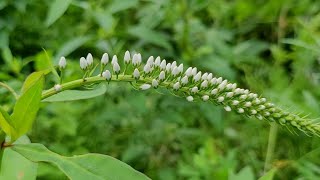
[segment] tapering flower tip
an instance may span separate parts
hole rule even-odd
[[[59,61],[59,68],[61,69],[65,69],[66,65],[67,65],[66,58],[65,57],[61,57]]]
[[[141,90],[147,90],[152,86],[149,84],[142,84],[140,87]]]
[[[210,72],[207,77],[207,80],[210,82],[212,80],[213,76],[212,72],[211,74]]]
[[[93,57],[91,53],[88,53],[87,58],[86,56],[86,60],[89,67],[90,66],[93,64]]]
[[[187,101],[192,102],[194,100],[193,96],[188,96],[186,97]]]
[[[180,64],[178,67],[179,73],[182,73],[183,71],[183,64]]]
[[[197,73],[197,69],[198,68],[194,67],[191,72],[191,75],[195,76]]]
[[[134,54],[132,60],[132,62],[133,66],[137,66],[141,64],[141,55],[138,54]]]
[[[231,107],[230,106],[226,106],[224,107],[225,111],[230,112],[231,111]]]
[[[208,74],[207,72],[202,75],[201,80],[207,80]]]
[[[159,84],[157,80],[155,79],[153,79],[152,82],[152,87],[157,88]]]
[[[243,100],[247,99],[248,96],[244,94],[239,97],[242,101]]]
[[[241,94],[242,93],[242,89],[238,88],[237,88],[234,90],[235,94]]]
[[[118,63],[118,59],[116,55],[113,55],[111,63],[113,65],[116,63]]]
[[[217,82],[218,84],[222,83],[223,80],[222,77],[218,77],[220,78],[217,78]]]
[[[188,82],[188,76],[184,76],[181,80],[181,84],[184,85],[186,85]]]
[[[86,59],[83,57],[81,57],[80,60],[80,67],[83,71],[84,70],[86,69],[88,65]]]
[[[161,70],[165,70],[166,68],[166,60],[164,60],[166,59],[162,60],[160,64],[160,68]]]
[[[251,110],[251,114],[253,115],[257,114],[257,111],[255,110]]]
[[[260,99],[262,103],[265,103],[266,102],[266,98],[262,98]]]
[[[216,85],[217,83],[217,79],[218,78],[214,77],[210,80],[210,84],[212,85]]]
[[[216,95],[218,92],[218,88],[217,90],[216,88],[212,90],[211,93],[212,95]]]
[[[201,79],[201,74],[202,74],[200,70],[194,77],[193,79],[196,83],[197,82]]]
[[[243,95],[244,94],[248,95],[250,93],[248,89],[247,89],[243,91]]]
[[[161,58],[159,56],[155,59],[154,63],[155,67],[159,67],[161,64]]]
[[[232,103],[232,105],[237,106],[240,102],[237,100],[233,100]]]
[[[176,82],[173,86],[174,91],[175,90],[178,90],[180,87],[180,82]]]
[[[154,63],[154,57],[152,56],[150,56],[147,61],[147,64],[151,65],[152,67]]]
[[[168,63],[166,66],[166,72],[170,72],[171,68],[171,63]]]
[[[145,64],[144,69],[144,73],[149,74],[150,73],[152,69],[150,64],[146,63],[148,64]]]
[[[198,93],[199,90],[197,86],[194,87],[190,89],[191,93],[196,94],[194,93]]]
[[[62,87],[60,84],[56,84],[55,86],[54,84],[54,90],[57,92],[61,91]]]
[[[249,102],[247,102],[243,105],[246,107],[251,107],[252,105],[252,103],[248,101]]]
[[[201,88],[207,88],[208,86],[208,82],[209,81],[205,80],[201,83]]]
[[[203,101],[208,101],[209,100],[209,96],[207,95],[203,95],[205,96],[202,96]]]
[[[233,97],[234,96],[234,92],[228,92],[227,94],[226,92],[226,97],[229,98]]]
[[[187,69],[185,72],[185,75],[189,77],[192,76],[192,67],[190,67],[188,68]]]
[[[222,90],[225,89],[226,85],[228,84],[227,80],[222,81],[219,85],[218,88]]]
[[[120,72],[120,67],[118,63],[119,62],[114,62],[113,65],[113,70],[115,74],[119,74]]]
[[[161,82],[162,81],[165,79],[165,72],[163,71],[161,71],[158,78]]]
[[[137,81],[140,77],[140,73],[138,69],[136,67],[133,73],[133,76]]]
[[[142,57],[140,53],[138,53],[138,64],[141,64],[142,60]]]
[[[102,66],[103,65],[107,65],[107,64],[109,61],[109,55],[106,53],[105,52],[102,56],[101,61]]]
[[[172,69],[172,74],[174,77],[178,75],[179,74],[179,70],[177,66]]]
[[[175,61],[173,61],[171,65],[171,72],[176,66],[177,68],[177,62]]]
[[[131,59],[131,56],[129,51],[127,50],[125,53],[124,58],[124,62],[125,64],[129,64]]]
[[[244,109],[242,108],[238,108],[238,113],[244,113]]]
[[[112,75],[110,71],[108,70],[107,70],[103,72],[102,75],[105,79],[109,81],[110,80],[111,80]]]
[[[223,96],[219,96],[221,97],[218,97],[217,101],[220,103],[224,101],[224,97]]]

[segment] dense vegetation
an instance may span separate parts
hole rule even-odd
[[[266,1],[246,0],[229,1],[219,0],[181,0],[177,1],[161,0],[127,0],[115,1],[47,0],[15,1],[5,0],[0,2],[0,81],[5,82],[18,91],[27,75],[34,71],[46,69],[43,59],[50,58],[56,65],[62,55],[67,57],[69,66],[64,75],[64,81],[72,80],[79,77],[79,57],[86,56],[89,51],[98,59],[105,53],[123,55],[126,50],[142,52],[144,60],[151,55],[160,56],[168,61],[177,61],[187,66],[195,66],[204,71],[209,71],[235,82],[240,86],[261,94],[284,108],[293,112],[305,114],[312,118],[320,117],[320,64],[320,2],[308,0],[301,1],[285,0],[281,1],[275,0]],[[291,132],[284,128],[278,128],[265,122],[232,113],[225,112],[223,108],[202,102],[187,103],[185,99],[160,94],[154,91],[138,92],[132,89],[129,84],[109,83],[106,94],[90,100],[59,103],[43,103],[34,126],[29,135],[31,141],[43,143],[50,149],[61,154],[69,155],[93,152],[111,155],[129,164],[136,169],[155,179],[256,179],[272,168],[277,170],[276,179],[316,179],[320,177],[319,159],[319,137],[309,137],[299,132]],[[40,164],[38,173],[39,179],[61,179],[66,177],[54,168],[46,164]],[[6,89],[0,88],[0,103],[6,111],[12,111],[14,99]],[[52,81],[47,81],[46,87],[53,87],[55,77],[51,75]]]

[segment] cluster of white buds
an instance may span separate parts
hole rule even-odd
[[[291,129],[298,129],[308,134],[316,134],[320,133],[320,126],[295,114],[287,112],[284,110],[267,101],[266,98],[260,97],[256,94],[251,92],[247,89],[238,88],[236,83],[232,83],[220,77],[214,77],[212,73],[198,71],[197,67],[188,67],[184,72],[184,65],[174,61],[170,63],[166,60],[159,57],[150,56],[144,65],[142,65],[142,57],[140,53],[134,53],[131,58],[131,52],[126,51],[123,59],[126,66],[125,70],[123,71],[122,79],[129,78],[125,80],[134,82],[139,85],[139,89],[144,90],[150,89],[151,87],[156,88],[162,87],[170,89],[175,93],[186,98],[187,101],[201,100],[204,101],[210,101],[216,104],[223,106],[226,111],[233,111],[240,114],[244,114],[248,116],[253,116],[259,119],[263,119],[283,125]],[[101,76],[109,81],[112,80],[112,74],[119,76],[121,69],[116,55],[112,56],[111,66],[112,70],[108,70],[104,71],[104,67],[109,63],[109,56],[106,52],[101,59],[101,63],[103,67],[101,71]],[[89,53],[86,58],[82,57],[80,59],[80,65],[81,69],[86,70],[93,67],[93,56]],[[65,58],[61,57],[59,64],[60,69],[64,69],[66,65]],[[59,86],[55,85],[55,89],[59,92]],[[128,71],[126,71],[128,66]]]

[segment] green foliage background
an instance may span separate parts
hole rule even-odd
[[[208,71],[228,79],[267,97],[276,103],[293,111],[309,113],[312,118],[320,117],[320,2],[309,0],[271,0],[267,1],[245,0],[145,0],[97,1],[67,0],[1,0],[0,5],[0,79],[18,90],[27,75],[46,66],[43,60],[48,57],[56,64],[60,56],[67,56],[68,64],[64,82],[81,77],[78,62],[79,58],[91,52],[98,61],[104,51],[122,57],[126,49],[141,52],[144,59],[151,55],[160,56],[170,61],[175,60],[187,66],[195,66],[204,71]],[[266,156],[270,124],[223,111],[221,107],[202,102],[190,103],[176,97],[159,94],[154,91],[144,92],[136,92],[128,84],[109,84],[105,95],[89,100],[64,103],[43,103],[33,129],[29,134],[31,141],[45,144],[49,149],[65,155],[80,154],[90,152],[108,154],[125,162],[154,179],[256,179],[262,175]],[[278,129],[275,150],[270,168],[277,168],[276,179],[318,179],[320,175],[320,142],[318,137],[308,137],[303,134],[294,135],[285,129]],[[61,179],[66,178],[54,168],[45,164],[40,164],[38,173],[39,179]],[[14,98],[4,89],[0,89],[0,103],[7,110],[12,112]],[[54,75],[46,83],[47,88],[54,86]]]

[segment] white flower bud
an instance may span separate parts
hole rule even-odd
[[[118,59],[116,55],[114,55],[112,59],[111,64],[114,65],[116,63],[118,63]]]
[[[265,112],[264,115],[266,116],[270,116],[270,112]]]
[[[113,72],[114,70],[115,74],[119,74],[120,72],[120,67],[118,63],[119,62],[114,62],[113,65]]]
[[[165,79],[165,72],[163,71],[161,71],[159,75],[159,78],[157,78],[161,81]]]
[[[231,107],[230,106],[226,106],[224,107],[225,111],[230,112],[231,111]]]
[[[178,67],[179,73],[182,73],[183,71],[183,64],[180,64]]]
[[[141,59],[141,54],[134,54],[132,60],[132,61],[133,66],[137,66],[140,65],[142,60]]]
[[[224,101],[224,97],[223,96],[219,96],[221,97],[218,97],[217,101],[218,99],[218,102],[223,102]]]
[[[260,104],[261,102],[257,97],[254,102],[256,104]]]
[[[257,111],[255,110],[251,110],[251,114],[253,115],[257,114]]]
[[[148,64],[151,66],[153,66],[154,62],[154,57],[152,56],[150,56],[147,61],[147,65]]]
[[[207,77],[207,80],[210,82],[212,80],[213,76],[212,72],[211,74],[210,72]]]
[[[87,58],[86,56],[86,60],[89,67],[90,66],[93,64],[93,57],[91,53],[88,53]]]
[[[230,90],[233,89],[233,84],[230,83],[226,85],[226,89]]]
[[[230,98],[234,96],[234,93],[232,92],[228,92],[226,95],[226,97]]]
[[[193,80],[196,82],[198,82],[201,78],[201,71],[200,71],[194,76]]]
[[[140,87],[141,90],[146,90],[150,88],[152,86],[149,84],[142,84]]]
[[[157,80],[155,79],[153,79],[152,82],[152,87],[157,88],[159,84]]]
[[[144,72],[147,74],[149,74],[150,73],[152,69],[150,64],[146,63],[148,64],[145,64],[144,68]]]
[[[265,103],[266,102],[266,98],[262,98],[260,99],[262,103]]]
[[[197,73],[197,69],[198,68],[194,67],[191,72],[191,73],[194,77]]]
[[[136,79],[139,79],[140,77],[140,73],[138,69],[136,67],[133,73],[133,77]]]
[[[247,97],[247,95],[243,94],[245,95],[241,95],[239,98],[242,100],[245,100]]]
[[[190,89],[192,93],[197,93],[199,91],[197,86],[194,87]]]
[[[172,69],[172,74],[174,77],[178,75],[179,74],[179,70],[177,66]]]
[[[187,101],[191,102],[195,99],[191,96],[187,96],[189,97],[186,97]]]
[[[112,76],[111,72],[108,70],[107,70],[103,72],[102,75],[106,80],[110,80]]]
[[[56,84],[55,86],[54,84],[54,88],[56,92],[57,92],[61,91],[62,87],[60,84]]]
[[[184,76],[181,80],[181,84],[184,85],[186,85],[188,82],[188,76]]]
[[[177,62],[175,61],[173,61],[171,65],[171,72],[176,66],[177,68]]]
[[[192,75],[192,67],[190,67],[185,71],[185,75],[189,77]]]
[[[222,77],[218,77],[220,78],[217,78],[217,82],[218,84],[222,83],[222,79],[223,81]]]
[[[209,100],[209,96],[207,95],[203,95],[205,96],[202,96],[203,101],[208,101]]]
[[[242,92],[240,88],[237,88],[234,90],[235,94],[241,94],[241,92]]]
[[[217,77],[216,79],[215,77],[211,79],[210,82],[211,85],[216,85],[217,83]]]
[[[159,67],[161,63],[159,62],[161,62],[161,58],[158,56],[155,60],[154,65],[156,66],[154,67]],[[166,62],[165,59],[164,61]]]
[[[252,105],[252,103],[251,102],[247,102],[243,105],[246,107],[251,107]]]
[[[131,56],[129,51],[127,50],[125,53],[124,58],[124,62],[125,64],[129,64],[131,59]]]
[[[207,80],[208,73],[207,72],[203,74],[201,78],[201,80]]]
[[[201,88],[207,88],[208,86],[208,82],[209,81],[205,80],[201,83]]]
[[[107,65],[107,64],[109,61],[109,57],[107,53],[104,53],[101,59],[101,64],[103,65]]]
[[[178,90],[180,88],[180,84],[181,83],[177,82],[173,85],[173,89],[176,90]]]
[[[248,95],[249,94],[249,90],[247,89],[243,91],[243,95],[244,94]]]
[[[263,105],[259,105],[259,110],[264,110],[266,107]]]
[[[86,59],[83,57],[81,57],[80,60],[80,67],[83,71],[84,70],[86,69],[88,65]]]
[[[212,95],[216,95],[218,93],[218,89],[213,89],[211,92]]]
[[[228,82],[226,81],[228,80],[226,80],[222,81],[219,85],[218,88],[222,90],[225,89],[226,86]]]
[[[163,70],[167,69],[166,68],[166,60],[162,60],[160,65],[160,69]]]
[[[61,69],[65,69],[65,68],[67,64],[65,57],[61,57],[59,61],[59,68]]]
[[[232,105],[236,106],[237,105],[241,102],[238,102],[240,101],[234,100],[232,101]]]
[[[166,71],[169,72],[170,72],[171,68],[171,63],[168,63],[166,66]]]
[[[257,117],[256,118],[260,119],[258,120],[263,120],[263,116],[261,116],[260,114],[255,116]]]
[[[244,113],[244,109],[243,108],[239,108],[238,111],[238,113]]]

